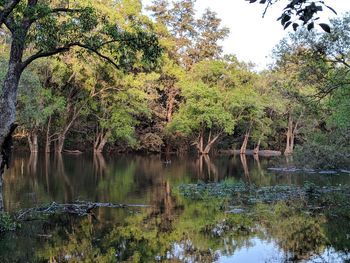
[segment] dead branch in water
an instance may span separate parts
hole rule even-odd
[[[50,204],[21,210],[17,213],[16,220],[25,220],[37,216],[45,216],[55,214],[72,214],[82,216],[92,214],[92,210],[95,208],[105,207],[106,208],[117,208],[146,207],[150,207],[149,205],[137,204],[120,204],[93,202],[77,201],[73,203],[62,204],[54,202]]]

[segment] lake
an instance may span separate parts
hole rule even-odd
[[[47,156],[43,155],[16,154],[13,159],[13,167],[4,174],[3,194],[5,210],[11,212],[55,202],[65,204],[82,201],[119,204],[126,205],[119,208],[94,208],[92,214],[79,216],[68,213],[50,216],[50,221],[37,218],[23,222],[19,230],[1,235],[0,244],[0,262],[216,262],[346,262],[350,260],[350,223],[348,218],[329,218],[323,214],[316,216],[296,210],[290,211],[285,204],[258,204],[252,208],[256,213],[245,212],[244,204],[238,207],[231,207],[232,212],[222,210],[217,200],[189,200],[179,193],[178,186],[184,184],[217,182],[244,183],[257,186],[288,185],[302,185],[310,183],[320,186],[350,185],[350,174],[345,171],[324,171],[301,169],[296,169],[293,164],[293,160],[282,157],[260,158],[233,156],[220,156],[208,158],[193,156],[182,157],[153,155],[149,156],[135,155],[72,155],[68,154]]]

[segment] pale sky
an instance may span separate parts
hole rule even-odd
[[[287,2],[286,0],[281,1],[270,8],[263,19],[262,16],[264,10],[264,6],[259,4],[251,4],[244,0],[197,0],[195,5],[198,17],[208,7],[213,11],[215,11],[222,20],[222,24],[230,29],[230,36],[223,41],[224,52],[228,54],[234,54],[241,60],[246,62],[250,61],[257,64],[257,69],[264,69],[270,61],[269,56],[273,47],[292,29],[284,30],[279,21],[275,21],[280,15]],[[350,10],[350,0],[329,0],[325,2],[334,8],[337,12],[340,15]],[[330,10],[326,10],[320,14],[322,22],[327,22],[329,18],[335,16]],[[150,3],[150,0],[143,0],[144,4]]]

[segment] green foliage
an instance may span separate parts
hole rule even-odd
[[[194,65],[188,78],[180,83],[184,101],[181,105],[178,113],[175,114],[174,119],[170,126],[170,130],[181,132],[188,135],[206,129],[225,132],[227,134],[232,134],[236,123],[241,119],[256,111],[254,93],[251,87],[252,83],[253,75],[248,73],[243,67],[234,61],[226,62],[222,60],[216,61],[204,61]]]
[[[61,112],[65,107],[65,99],[61,96],[55,96],[50,89],[43,88],[36,73],[28,70],[22,75],[18,99],[18,114],[17,118],[19,123],[25,129],[31,131],[39,128],[46,123],[48,117],[54,114],[54,112]]]
[[[20,225],[20,224],[13,219],[8,213],[1,212],[0,215],[0,233],[8,231],[12,231],[17,229]]]

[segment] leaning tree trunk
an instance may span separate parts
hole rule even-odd
[[[211,134],[211,133],[210,131],[207,144],[204,149],[203,154],[209,154],[210,151],[212,147],[220,136],[222,134],[220,133],[216,134],[212,139]]]
[[[60,135],[59,133],[58,139],[57,139],[55,147],[56,147],[55,150],[56,153],[62,153],[63,151],[64,144],[66,135],[65,133],[61,133]]]
[[[245,154],[246,152],[246,150],[250,134],[250,130],[248,130],[244,137],[244,140],[240,149],[240,154]]]
[[[78,116],[78,113],[76,116],[74,115],[70,122],[67,124],[61,132],[59,132],[57,140],[55,146],[55,152],[58,153],[62,153],[63,151],[65,141],[66,137],[67,134],[69,130]]]

